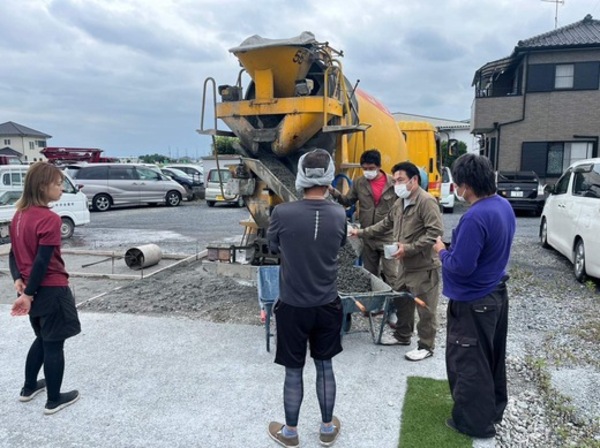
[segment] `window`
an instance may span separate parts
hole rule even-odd
[[[161,178],[160,174],[157,172],[151,169],[142,167],[136,167],[137,174],[141,180],[160,180]]]
[[[574,162],[587,159],[594,157],[594,142],[524,142],[522,146],[521,163],[521,170],[534,171],[541,177],[558,177]]]
[[[6,186],[23,186],[23,181],[25,176],[25,172],[8,172],[3,174],[2,180],[2,184]]]
[[[77,174],[77,179],[97,179],[106,180],[108,177],[108,166],[97,166],[95,167],[86,167],[79,170]]]
[[[555,89],[572,89],[574,85],[574,64],[565,64],[563,65],[556,65],[555,76]]]
[[[218,182],[223,181],[221,182],[225,183],[231,178],[231,174],[229,170],[225,170],[221,169],[223,170],[211,170],[209,173],[209,177],[208,181],[211,182]],[[220,175],[219,177],[219,173],[220,171]]]
[[[571,176],[571,170],[568,170],[558,181],[555,186],[554,193],[557,194],[565,194],[567,191],[569,183]]]
[[[577,196],[600,199],[600,164],[593,165],[576,166],[573,188],[573,194]]]
[[[76,194],[78,190],[74,186],[71,182],[66,176],[63,181],[63,184],[62,189],[63,193],[67,193]]]
[[[35,149],[35,145],[34,142],[29,142],[29,148],[30,150],[34,150]]]
[[[4,145],[8,145],[7,146],[11,144],[11,140],[9,139],[4,139]]]
[[[46,142],[43,140],[37,140],[36,143],[37,146],[40,147],[44,147],[46,146]]]
[[[130,180],[137,179],[137,176],[133,167],[129,166],[111,166],[109,172],[109,179],[118,180]]]
[[[563,64],[532,64],[527,67],[527,79],[526,92],[548,92],[566,90],[598,90],[600,82],[600,61],[589,61],[587,62],[582,62]]]

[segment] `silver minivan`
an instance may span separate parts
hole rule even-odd
[[[77,184],[88,198],[93,209],[99,211],[108,211],[112,206],[123,205],[150,204],[164,203],[168,206],[175,206],[179,205],[186,192],[182,186],[156,170],[140,164],[123,164],[97,163],[80,166],[72,166],[67,170],[74,178]]]

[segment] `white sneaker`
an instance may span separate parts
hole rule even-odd
[[[396,345],[403,345],[405,346],[410,345],[410,341],[401,341],[397,339],[394,335],[386,333],[383,333],[380,342],[381,345],[389,345],[387,346]]]
[[[417,348],[413,350],[406,353],[405,356],[406,359],[412,361],[420,361],[432,356],[433,356],[433,352],[431,350],[425,349],[421,349]]]

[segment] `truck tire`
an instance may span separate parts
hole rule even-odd
[[[175,191],[169,191],[166,196],[166,205],[172,207],[178,206],[181,202],[181,196],[179,192]]]
[[[215,203],[215,201],[206,201],[208,206],[210,207],[214,207]]]
[[[61,238],[63,239],[67,239],[71,238],[74,232],[75,226],[73,222],[70,218],[66,217],[62,217],[61,220]]]
[[[97,194],[93,199],[92,203],[94,210],[101,212],[103,212],[107,211],[111,208],[112,204],[112,200],[111,200],[110,196],[109,196],[105,194]]]

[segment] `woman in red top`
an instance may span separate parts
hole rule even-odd
[[[74,299],[70,289],[64,262],[61,257],[61,218],[48,207],[49,202],[57,201],[61,198],[64,175],[57,167],[44,162],[38,162],[31,166],[26,175],[23,193],[16,205],[17,210],[10,225],[11,249],[9,259],[11,272],[18,297],[14,303],[11,313],[14,317],[28,315],[36,337],[27,355],[25,370],[25,382],[20,394],[20,401],[29,402],[37,395],[47,388],[47,400],[43,414],[53,414],[78,400],[79,392],[75,390],[64,393],[60,392],[64,370],[64,355],[63,348],[65,339],[78,334],[81,330]],[[45,379],[37,379],[43,364]]]

